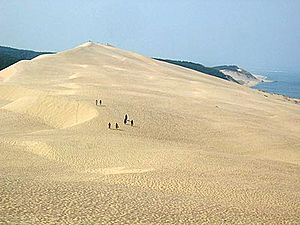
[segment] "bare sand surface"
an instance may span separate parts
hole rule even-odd
[[[138,54],[108,46],[91,43],[87,43],[70,50],[18,63],[0,72],[0,142],[0,224],[300,224],[300,104],[281,96],[265,93],[177,66],[153,60]],[[122,124],[125,113],[134,121],[134,127]],[[106,128],[108,122],[120,124],[120,130]],[[104,102],[101,106],[94,105],[97,98]]]

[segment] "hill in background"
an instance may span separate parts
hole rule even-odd
[[[253,86],[260,82],[264,81],[265,77],[259,76],[255,76],[249,72],[237,66],[233,65],[225,65],[213,67],[207,67],[201,64],[187,61],[174,60],[170,59],[166,59],[154,58],[156,60],[162,61],[187,68],[216,77],[236,83],[243,85],[249,86]],[[45,54],[52,54],[55,52],[38,52],[30,50],[26,50],[0,46],[0,71],[22,60],[30,60],[40,55]]]
[[[45,54],[52,54],[52,52],[37,52],[29,50],[15,49],[16,48],[6,47],[0,46],[0,70],[2,70],[11,65],[21,60],[30,60],[40,55]]]
[[[261,76],[257,75],[253,75],[253,74],[235,65],[221,65],[223,66],[218,66],[214,67],[214,68],[227,75],[230,76],[240,83],[241,85],[250,86],[254,86],[259,83],[262,82],[266,81],[266,77]]]
[[[194,70],[200,72],[210,75],[226,80],[238,83],[235,79],[230,76],[223,73],[218,69],[213,67],[207,67],[201,64],[187,61],[183,61],[166,59],[154,58],[155,59],[161,61],[162,61],[180,66]]]

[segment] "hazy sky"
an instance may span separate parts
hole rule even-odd
[[[300,70],[300,0],[211,0],[137,0],[117,1],[109,0],[105,1],[97,0],[0,0],[0,45],[36,50],[59,51],[68,49],[88,40],[104,43],[110,43],[118,47],[138,52],[148,56],[176,59],[188,60],[202,63],[206,65],[236,64],[249,69],[284,70]]]

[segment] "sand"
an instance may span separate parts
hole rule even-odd
[[[300,102],[282,96],[265,93],[177,66],[153,60],[144,56],[110,46],[91,43],[86,43],[73,49],[27,61],[22,61],[0,72],[0,224],[300,224]],[[125,113],[134,121],[134,127],[122,124]],[[120,124],[120,130],[106,128],[108,122]],[[95,99],[102,99],[103,105],[95,106]]]

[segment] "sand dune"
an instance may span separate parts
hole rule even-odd
[[[28,61],[22,61],[0,72],[0,224],[252,224],[300,224],[300,219],[300,106],[297,101],[277,95],[268,94],[174,65],[156,61],[141,55],[113,47],[89,42],[72,49],[52,55],[47,55]],[[133,127],[123,124],[123,116],[127,113],[135,123]],[[119,130],[107,128],[108,122],[121,124]],[[102,106],[95,106],[95,99],[102,99]]]
[[[28,115],[35,118],[36,120],[41,121],[50,126],[54,128],[64,128],[76,125],[87,121],[97,116],[97,110],[93,108],[90,104],[83,103],[62,98],[63,97],[43,96],[25,96],[17,100],[2,107],[4,109],[15,112]]]

